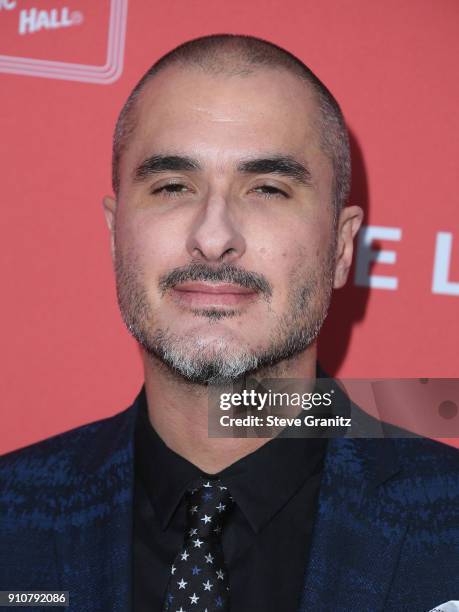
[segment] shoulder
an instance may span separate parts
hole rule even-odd
[[[458,538],[459,504],[459,452],[457,448],[431,439],[420,437],[402,438],[372,440],[380,445],[386,445],[386,457],[392,454],[395,470],[391,477],[379,480],[381,485],[377,490],[376,496],[380,502],[380,512],[386,516],[392,514],[395,522],[396,517],[405,518],[411,523],[412,533],[419,533],[426,542],[442,542],[446,545],[454,539],[457,545]],[[382,453],[374,456],[381,461],[383,457]],[[379,473],[384,472],[380,466]],[[418,544],[420,539],[415,539]]]
[[[115,483],[122,484],[128,474],[132,450],[131,445],[136,403],[114,415],[72,429],[0,456],[0,516],[22,516],[42,525],[45,517],[51,518],[57,512],[79,504],[84,493],[98,499],[108,495],[110,487]]]
[[[378,473],[384,475],[387,470],[387,475],[396,474],[398,478],[412,484],[414,486],[418,486],[423,482],[446,482],[451,479],[459,484],[459,449],[451,445],[425,437],[411,435],[413,436],[407,437],[368,438],[343,440],[341,460],[353,462],[365,470],[368,465]],[[459,496],[459,486],[456,492]]]
[[[330,440],[324,484],[332,497],[343,498],[350,496],[358,500],[364,491],[371,495],[367,499],[378,499],[384,512],[391,510],[397,516],[422,513],[428,507],[430,516],[441,508],[445,519],[447,515],[451,521],[458,521],[459,493],[459,449],[425,437],[406,437],[404,438],[342,438]]]
[[[419,511],[419,507],[430,508],[431,514],[441,512],[446,523],[447,519],[456,524],[459,518],[458,508],[459,500],[459,450],[452,446],[426,438],[392,439],[401,469],[393,484],[392,490],[395,497],[404,502],[406,508],[410,507],[414,511]]]
[[[133,406],[131,406],[118,412],[111,416],[87,423],[54,435],[47,438],[1,455],[0,456],[0,475],[3,470],[12,468],[21,464],[28,464],[32,466],[34,463],[46,460],[53,456],[58,456],[63,453],[67,454],[76,448],[83,449],[86,443],[96,439],[100,435],[109,430],[117,429]]]
[[[351,404],[353,420],[355,418],[356,426],[353,425],[349,432],[351,437],[347,439],[351,444],[347,445],[344,441],[343,452],[355,456],[360,455],[370,459],[375,463],[398,465],[404,475],[408,478],[415,477],[419,478],[450,473],[459,479],[459,449],[453,445],[422,436],[392,424],[378,420],[365,412],[355,404]]]
[[[449,444],[423,437],[413,437],[407,438],[391,439],[400,457],[403,461],[404,467],[408,472],[432,474],[437,473],[440,468],[444,470],[450,470],[459,477],[459,449]]]

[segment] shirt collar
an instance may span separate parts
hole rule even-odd
[[[167,528],[174,513],[186,490],[189,486],[202,472],[193,464],[176,453],[164,443],[151,424],[149,417],[145,389],[143,385],[136,401],[139,403],[135,431],[135,470],[142,480],[161,526],[163,530]]]
[[[141,477],[162,529],[166,529],[188,486],[200,476],[213,478],[218,477],[228,486],[235,501],[256,533],[262,530],[273,517],[293,496],[307,479],[320,472],[326,449],[327,440],[322,438],[289,438],[275,437],[253,452],[240,459],[217,474],[210,476],[204,473],[193,464],[176,453],[166,445],[154,429],[149,419],[145,390],[143,386],[137,399],[139,406],[135,434],[135,451],[136,471]],[[327,376],[318,365],[317,376],[323,377]]]
[[[246,517],[254,532],[259,533],[286,503],[294,496],[306,480],[320,471],[322,466],[327,440],[316,438],[282,438],[276,437],[266,443],[255,451],[237,461],[220,473],[220,477],[228,487],[235,501]]]

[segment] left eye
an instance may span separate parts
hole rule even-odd
[[[264,197],[268,198],[273,197],[285,197],[285,198],[289,197],[286,192],[276,187],[269,185],[262,185],[257,187],[252,190],[259,193]]]

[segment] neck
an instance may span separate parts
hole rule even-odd
[[[219,472],[241,458],[249,454],[268,442],[270,438],[208,438],[208,386],[191,383],[173,373],[159,360],[148,355],[142,350],[145,380],[145,388],[150,422],[158,434],[169,448],[195,465],[204,472],[211,474]],[[317,346],[314,342],[307,350],[294,358],[285,361],[273,367],[257,371],[255,378],[306,379],[315,382],[317,351]]]

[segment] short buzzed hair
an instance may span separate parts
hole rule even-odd
[[[349,140],[344,118],[339,104],[327,88],[305,64],[291,53],[272,43],[253,36],[228,34],[215,34],[191,40],[180,45],[169,52],[154,63],[135,86],[124,105],[117,120],[113,141],[112,172],[112,182],[114,193],[118,195],[120,183],[120,161],[136,125],[137,115],[135,109],[137,100],[144,87],[158,72],[171,65],[194,66],[213,74],[249,75],[261,67],[284,69],[298,77],[312,87],[318,104],[321,147],[333,165],[333,200],[335,222],[341,208],[346,202],[349,194],[351,177],[351,165]]]

